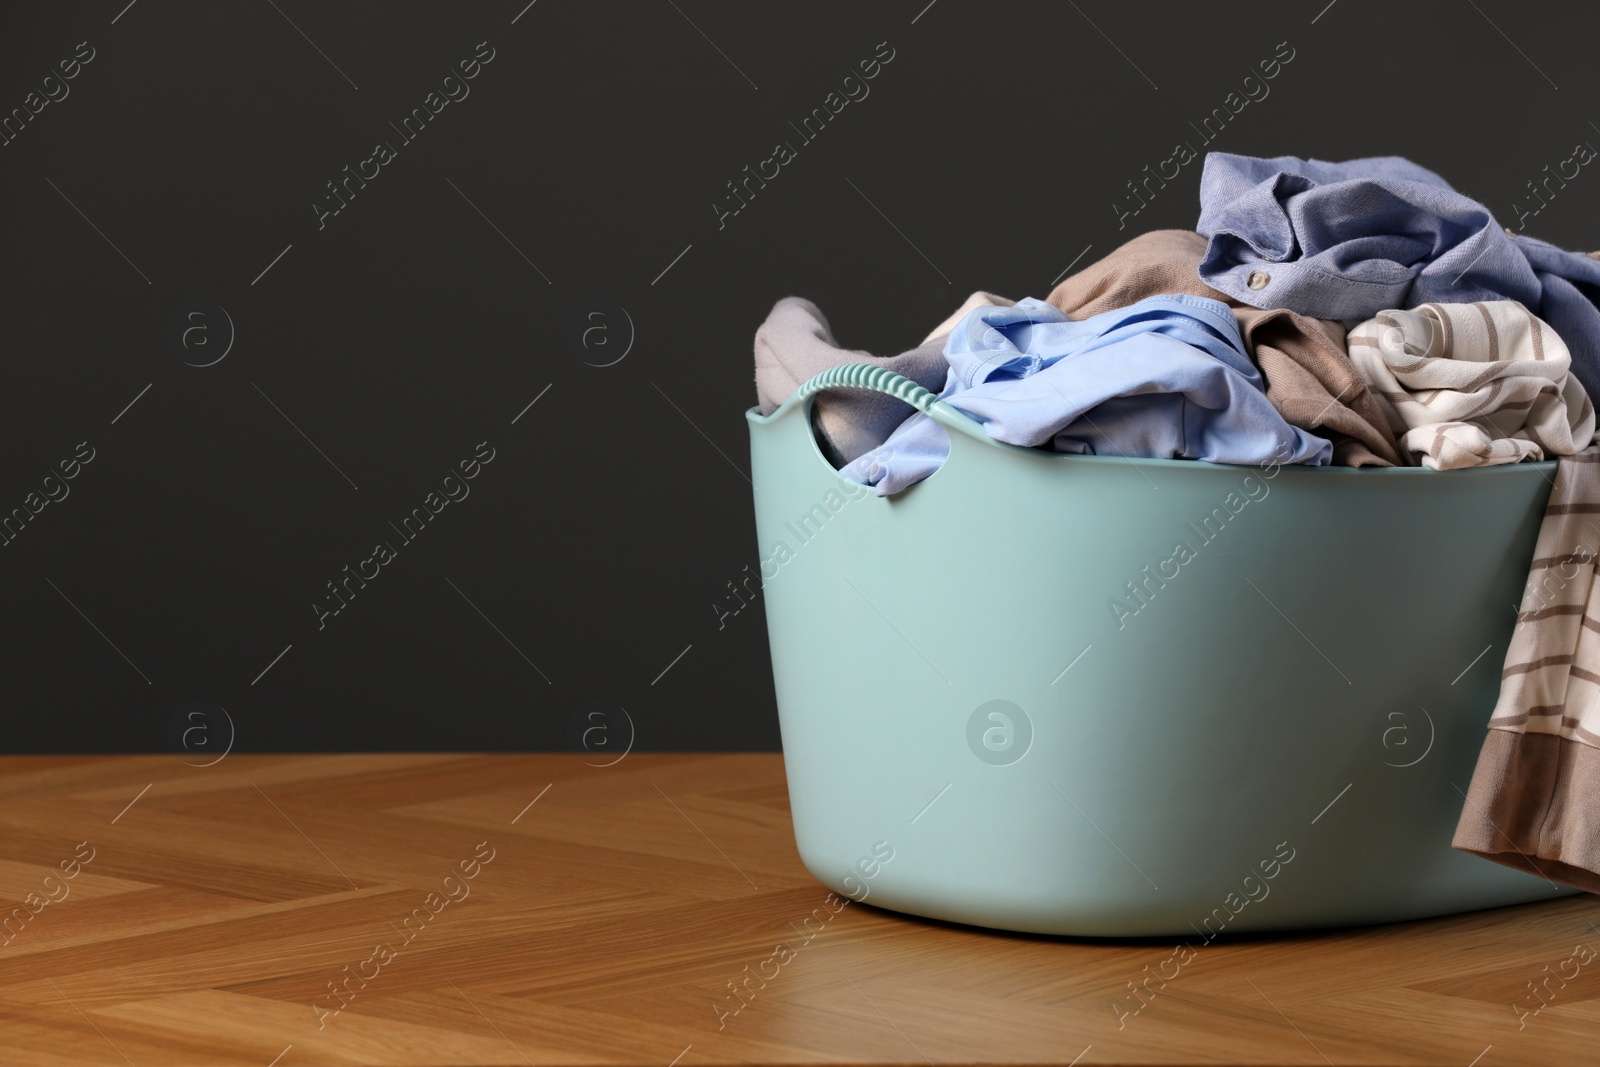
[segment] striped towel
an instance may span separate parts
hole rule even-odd
[[[1505,300],[1456,304],[1424,304],[1412,310],[1386,310],[1351,330],[1347,342],[1350,359],[1377,399],[1410,462],[1441,469],[1508,463],[1577,453],[1595,438],[1595,412],[1589,398],[1570,370],[1570,351],[1550,327],[1518,302]]]
[[[1600,448],[1591,445],[1575,455],[1561,457],[1502,675],[1501,688],[1453,841],[1453,847],[1592,892],[1600,892],[1600,587],[1595,566],[1600,554]]]
[[[1600,892],[1600,580],[1600,447],[1596,447],[1596,415],[1589,397],[1570,372],[1570,351],[1550,327],[1516,301],[1488,301],[1385,311],[1349,332],[1351,361],[1383,407],[1407,457],[1438,470],[1560,457],[1502,676],[1501,688],[1453,841],[1455,848],[1593,892]]]

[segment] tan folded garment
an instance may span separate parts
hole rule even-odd
[[[1062,281],[1046,299],[1075,320],[1127,306],[1152,295],[1179,293],[1216,299],[1232,308],[1247,347],[1263,375],[1269,400],[1289,424],[1330,439],[1334,445],[1333,463],[1350,466],[1396,466],[1404,463],[1385,415],[1346,355],[1344,327],[1338,322],[1315,319],[1283,309],[1265,310],[1242,305],[1202,282],[1196,270],[1208,241],[1192,231],[1154,231],[1130,240],[1104,258]]]

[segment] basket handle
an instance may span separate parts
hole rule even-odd
[[[881,366],[853,363],[834,366],[815,375],[802,384],[769,418],[775,418],[786,410],[803,405],[815,394],[830,388],[850,388],[867,389],[889,395],[906,403],[929,416],[942,425],[995,447],[1008,447],[990,437],[980,423],[941,400],[937,395],[912,380]]]

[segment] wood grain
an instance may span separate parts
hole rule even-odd
[[[611,768],[593,768],[578,755],[233,756],[202,770],[168,757],[0,757],[0,901],[12,919],[0,939],[0,1063],[36,1065],[411,1065],[839,1063],[1318,1064],[1533,1064],[1594,1062],[1600,1027],[1600,959],[1580,961],[1575,950],[1600,948],[1600,902],[1589,896],[1415,923],[1295,936],[1224,940],[1203,948],[1134,1015],[1119,1017],[1112,1004],[1173,952],[1166,941],[1105,942],[996,933],[904,917],[851,902],[806,942],[795,928],[828,897],[796,856],[778,755],[630,755]],[[727,983],[773,970],[736,1000]],[[60,866],[92,848],[93,857],[68,878]]]

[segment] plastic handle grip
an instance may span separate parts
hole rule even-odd
[[[867,389],[893,396],[931,417],[941,424],[990,445],[999,445],[985,432],[982,425],[941,400],[938,396],[910,379],[884,368],[867,364],[842,364],[818,373],[801,385],[782,406],[799,405],[817,393],[830,388],[852,388]]]

